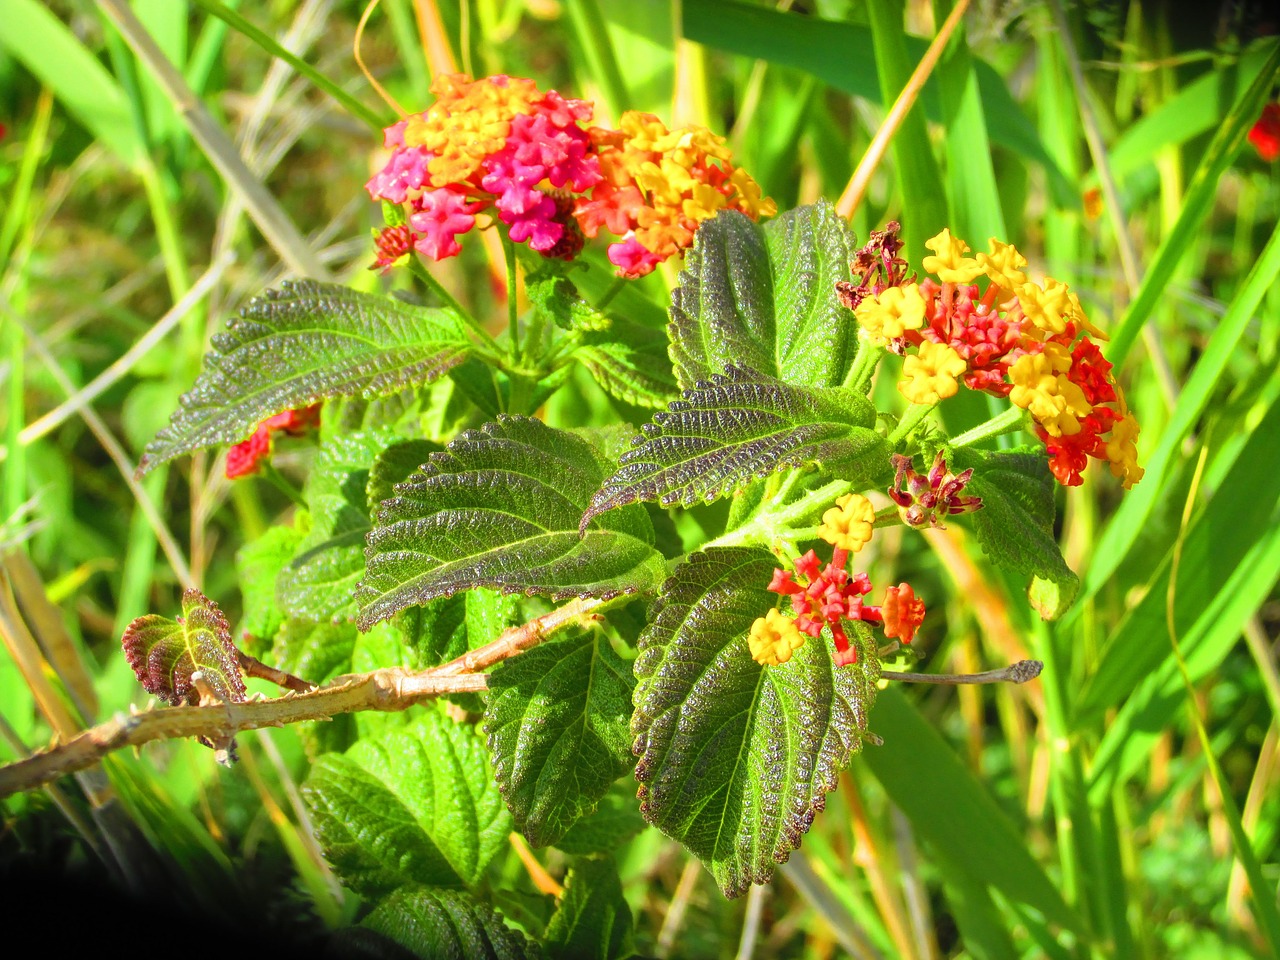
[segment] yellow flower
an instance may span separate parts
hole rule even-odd
[[[1010,291],[1016,290],[1027,281],[1027,276],[1020,268],[1027,266],[1028,261],[1013,245],[1004,243],[994,238],[989,238],[990,253],[979,253],[976,259],[990,280],[999,286]]]
[[[1050,436],[1070,436],[1079,432],[1081,428],[1078,418],[1088,415],[1092,409],[1080,387],[1066,376],[1071,366],[1070,348],[1058,343],[1051,342],[1046,344],[1042,352],[1022,356],[1009,367],[1009,378],[1014,385],[1010,394],[1011,402],[1028,411]]]
[[[951,236],[949,229],[944,228],[942,232],[925,242],[925,246],[937,255],[924,258],[922,263],[924,270],[937,276],[945,283],[969,283],[984,271],[977,260],[963,256],[969,251],[968,243]]]
[[[836,506],[825,511],[817,535],[837,548],[856,553],[871,540],[876,511],[870,500],[860,494],[850,493],[837,499]]]
[[[1137,462],[1136,442],[1140,428],[1132,414],[1127,414],[1124,418],[1114,423],[1111,432],[1111,438],[1106,445],[1106,453],[1113,475],[1121,479],[1124,489],[1129,489],[1142,478],[1145,471]]]
[[[902,287],[889,287],[877,296],[864,299],[854,312],[861,328],[873,342],[880,343],[903,336],[906,331],[919,329],[924,325],[926,304],[917,284],[909,284]]]
[[[903,370],[906,378],[899,382],[899,390],[910,402],[918,404],[936,404],[941,400],[955,395],[958,390],[957,378],[967,370],[967,363],[953,347],[927,340],[921,343],[918,355],[910,355],[905,359]]]
[[[799,631],[794,619],[786,616],[776,609],[770,609],[765,617],[757,618],[752,625],[748,639],[749,649],[754,660],[765,665],[779,665],[788,661],[796,650],[802,647],[807,637]]]

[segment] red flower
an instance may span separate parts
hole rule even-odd
[[[270,456],[273,433],[282,433],[292,436],[300,436],[308,429],[319,425],[320,403],[308,407],[285,411],[262,421],[251,436],[228,450],[225,466],[225,475],[229,480],[256,473],[260,462]]]
[[[1247,137],[1255,147],[1260,157],[1267,162],[1271,162],[1280,157],[1280,103],[1272,102],[1264,107],[1260,118],[1252,127]]]

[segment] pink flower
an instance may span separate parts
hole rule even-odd
[[[424,193],[414,204],[416,211],[410,217],[410,222],[415,232],[421,235],[415,248],[435,260],[439,260],[457,255],[461,248],[454,238],[471,230],[475,224],[475,204],[469,204],[464,196],[447,188],[441,188]]]

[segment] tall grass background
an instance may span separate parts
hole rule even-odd
[[[975,671],[1027,656],[1045,661],[1044,676],[1025,687],[884,690],[870,718],[885,744],[856,758],[801,847],[771,885],[729,902],[678,846],[650,829],[625,847],[620,863],[642,953],[676,957],[1247,956],[1280,954],[1280,683],[1276,583],[1280,576],[1280,176],[1244,140],[1275,88],[1280,52],[1259,5],[974,3],[852,212],[858,236],[898,218],[913,261],[942,226],[978,245],[991,236],[1016,243],[1037,272],[1068,282],[1112,339],[1107,349],[1143,427],[1139,450],[1148,474],[1130,494],[1096,471],[1060,497],[1061,544],[1085,586],[1061,622],[1040,622],[1023,591],[955,528],[885,547],[937,597],[922,641],[932,670]],[[196,582],[235,616],[234,551],[288,514],[289,504],[268,484],[226,481],[212,452],[132,480],[133,464],[195,377],[205,342],[247,298],[292,276],[332,277],[367,290],[397,283],[368,270],[379,211],[362,190],[394,110],[370,84],[410,111],[424,108],[435,72],[506,73],[593,100],[606,121],[631,108],[720,131],[780,209],[844,194],[851,175],[952,4],[888,0],[807,3],[383,0],[369,15],[359,47],[369,78],[352,55],[365,5],[324,0],[263,3],[0,0],[0,431],[0,547],[0,760],[10,760],[143,700],[117,640],[133,616],[172,610],[182,585]],[[304,937],[350,920],[358,905],[334,883],[311,837],[296,786],[307,765],[295,730],[243,736],[240,766],[224,771],[195,743],[162,744],[0,806],[0,879],[33,866],[92,884],[167,885],[218,918],[252,915]],[[460,298],[501,315],[501,260],[474,243],[461,258],[432,268]],[[981,402],[950,414],[959,425],[988,415]]]

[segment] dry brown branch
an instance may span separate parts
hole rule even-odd
[[[36,787],[95,764],[111,752],[128,746],[137,747],[154,740],[196,737],[215,745],[227,745],[236,732],[326,718],[359,711],[398,712],[417,702],[450,693],[477,692],[487,689],[487,678],[477,672],[533,646],[557,630],[595,618],[593,611],[607,601],[592,599],[576,599],[525,624],[508,629],[497,640],[440,667],[418,672],[396,667],[337,678],[328,685],[299,693],[293,690],[279,698],[231,703],[204,703],[199,706],[157,708],[131,715],[117,714],[114,718],[31,757],[0,767],[0,798]]]

